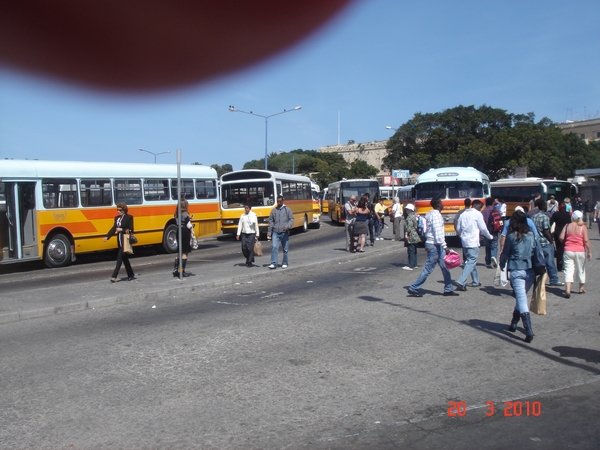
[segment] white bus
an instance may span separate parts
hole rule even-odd
[[[0,264],[43,259],[48,267],[65,266],[74,260],[76,254],[114,249],[117,245],[115,238],[104,242],[103,238],[112,226],[116,215],[115,205],[122,201],[128,205],[130,214],[134,216],[134,229],[139,245],[159,244],[168,252],[177,252],[177,229],[174,218],[177,201],[177,165],[155,164],[23,160],[1,160],[0,165],[0,193],[5,199],[0,216]],[[196,165],[181,166],[181,191],[189,203],[197,237],[220,234],[220,215],[216,171],[208,167]]]
[[[221,195],[222,233],[227,234],[236,234],[240,216],[244,213],[244,205],[249,202],[252,206],[252,211],[256,213],[261,233],[266,233],[268,229],[268,219],[272,209],[276,206],[276,199],[278,195],[283,195],[285,204],[291,209],[294,215],[294,223],[293,228],[301,228],[306,231],[309,224],[313,223],[313,203],[311,191],[311,181],[308,177],[255,169],[247,169],[227,173],[221,176]]]
[[[471,167],[445,167],[437,169],[431,169],[418,177],[414,186],[413,197],[417,214],[423,215],[432,209],[430,205],[431,199],[436,198],[443,200],[443,209],[441,213],[445,221],[445,236],[457,236],[453,224],[454,218],[457,212],[464,207],[464,201],[467,197],[472,200],[479,199],[485,204],[485,198],[490,196],[490,182],[488,176],[478,170]]]
[[[313,218],[311,226],[315,228],[319,228],[320,226],[321,207],[320,188],[318,184],[311,180],[311,189],[313,209]]]

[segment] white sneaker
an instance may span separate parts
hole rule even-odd
[[[272,264],[267,267],[270,269],[275,269],[276,267],[276,265]]]
[[[283,270],[284,269],[288,268],[288,265],[283,265],[281,266]]]
[[[493,269],[497,268],[498,264],[496,257],[493,257],[492,255],[491,260],[491,265]]]
[[[402,269],[405,270],[411,271],[415,269],[408,267],[410,266],[403,266]]]

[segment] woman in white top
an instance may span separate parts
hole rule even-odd
[[[256,214],[251,211],[252,205],[248,203],[244,206],[245,211],[241,216],[239,220],[236,239],[241,241],[242,252],[246,259],[246,267],[252,267],[254,262],[254,244],[259,238],[259,229]]]

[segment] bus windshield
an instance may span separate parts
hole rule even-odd
[[[263,206],[274,205],[275,194],[273,181],[264,180],[266,181],[237,182],[233,184],[228,184],[224,183],[222,186],[222,206],[224,209],[233,208],[239,208],[249,203],[253,206]]]
[[[375,201],[375,199],[379,197],[379,186],[377,181],[348,181],[342,183],[342,203],[344,204],[349,201],[350,197],[354,195],[358,200],[364,193],[369,193],[371,201]]]
[[[549,200],[551,195],[555,196],[556,201],[563,202],[566,197],[573,197],[578,194],[572,190],[572,184],[567,182],[561,181],[543,181],[546,186],[546,191],[542,193],[545,201]]]
[[[415,200],[424,200],[436,198],[447,199],[455,199],[480,198],[484,197],[483,189],[483,185],[481,182],[473,181],[450,181],[448,182],[428,182],[418,183],[415,187]]]

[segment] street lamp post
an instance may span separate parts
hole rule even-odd
[[[156,153],[140,148],[139,147],[139,151],[145,152],[154,155],[154,162],[156,165],[156,156],[159,155],[164,154],[168,154],[171,152],[169,151],[168,151]]]
[[[229,111],[234,112],[239,112],[255,116],[265,118],[265,153],[264,166],[264,170],[267,170],[267,159],[268,155],[267,151],[268,133],[268,119],[271,117],[298,110],[302,109],[302,106],[296,106],[295,108],[287,110],[284,109],[283,111],[273,114],[267,116],[258,114],[251,111],[246,111],[240,110],[230,105],[229,107]]]

